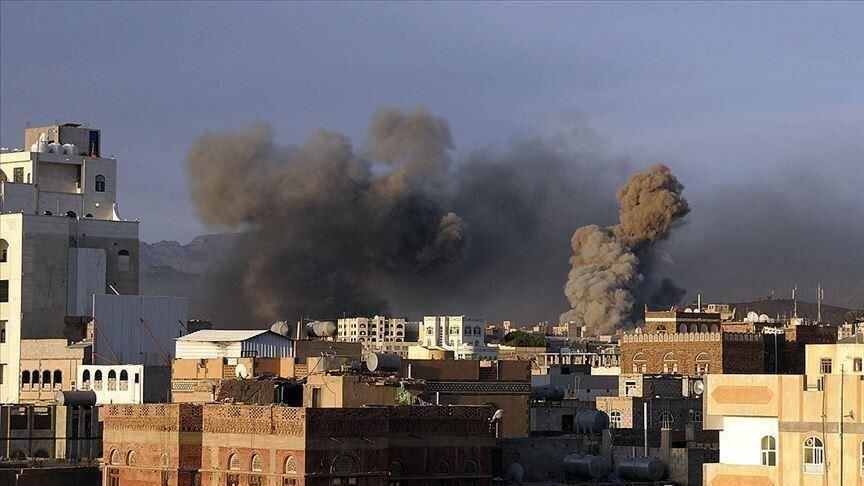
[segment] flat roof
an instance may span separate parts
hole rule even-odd
[[[231,342],[244,341],[272,331],[266,330],[202,330],[191,333],[176,339],[179,341],[215,342]]]

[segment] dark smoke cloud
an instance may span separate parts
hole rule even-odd
[[[422,110],[406,113],[382,109],[370,123],[368,152],[380,166],[357,154],[347,137],[321,130],[302,145],[286,147],[275,143],[268,128],[259,125],[237,133],[209,133],[201,137],[187,158],[191,194],[205,223],[227,229],[243,230],[236,257],[213,288],[214,306],[230,319],[268,320],[306,316],[329,318],[342,314],[368,314],[385,310],[387,305],[374,277],[378,271],[396,274],[424,274],[463,258],[469,240],[465,222],[428,195],[427,185],[449,168],[452,143],[447,122]]]
[[[564,290],[572,309],[561,315],[561,321],[574,321],[585,327],[592,333],[609,333],[630,323],[637,292],[646,293],[644,274],[653,268],[649,251],[652,244],[667,237],[672,226],[690,211],[687,201],[681,196],[683,186],[665,165],[656,165],[647,171],[632,175],[616,194],[620,205],[619,224],[605,228],[595,225],[589,225],[576,229],[571,241],[574,254],[571,260],[571,270]],[[667,302],[683,295],[683,291],[665,278],[651,294],[651,300]]]

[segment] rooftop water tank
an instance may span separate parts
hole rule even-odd
[[[292,337],[292,326],[285,321],[277,321],[273,324],[272,324],[270,329],[271,331],[286,337]]]
[[[75,406],[77,405],[92,406],[96,404],[97,397],[94,391],[89,390],[87,391],[59,391],[55,392],[55,401],[58,406]]]
[[[599,433],[608,428],[609,422],[609,418],[605,412],[598,410],[584,410],[576,414],[575,421],[575,426],[577,433],[583,433],[588,434]]]
[[[564,457],[563,462],[563,469],[568,473],[582,477],[598,479],[606,475],[609,469],[607,460],[601,456],[580,454],[571,454]]]
[[[659,459],[651,457],[638,457],[634,458],[627,458],[618,460],[617,472],[620,478],[637,481],[658,481],[664,478],[665,472],[665,466]]]
[[[336,324],[331,321],[313,321],[306,324],[306,332],[308,337],[332,337],[336,335],[336,331],[337,329]]]
[[[366,360],[366,365],[369,371],[399,371],[401,364],[401,360],[398,355],[391,353],[374,352],[367,355]]]
[[[61,144],[54,142],[48,144],[48,153],[61,154],[63,153],[63,149],[61,145]]]
[[[63,153],[69,155],[76,155],[77,149],[75,145],[70,143],[67,143],[62,145]]]

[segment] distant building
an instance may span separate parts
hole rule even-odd
[[[468,317],[464,316],[425,316],[421,332],[421,342],[428,347],[440,347],[454,350],[462,345],[485,346],[485,322],[479,319]]]
[[[71,343],[65,339],[23,339],[21,343],[21,372],[20,379],[16,381],[20,384],[19,397],[19,403],[35,403],[46,404],[55,402],[55,395],[57,391],[65,391],[78,390],[80,383],[77,378],[79,371],[82,367],[92,363],[92,347],[89,342]]]
[[[338,319],[337,330],[337,339],[341,341],[354,342],[417,342],[420,323],[407,321],[403,318],[390,318],[377,315],[371,318],[361,317],[344,318]]]
[[[860,410],[864,387],[860,363],[864,356],[864,344],[846,344],[842,345],[807,346],[806,361],[807,375],[711,375],[707,377],[705,399],[705,427],[720,431],[720,464],[705,464],[705,485],[710,486],[733,484],[817,485],[828,484],[860,484],[864,463],[864,422]]]
[[[700,376],[710,373],[760,373],[764,371],[763,336],[758,333],[695,332],[694,333],[666,333],[660,332],[622,335],[619,340],[620,360],[622,373],[677,374],[692,376]]]

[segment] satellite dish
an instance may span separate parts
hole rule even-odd
[[[687,313],[693,313],[693,310],[689,308],[685,308],[684,312]]]
[[[695,380],[693,383],[693,391],[694,395],[699,396],[703,395],[704,389],[704,384],[702,380]]]
[[[245,379],[249,377],[249,374],[247,369],[245,365],[241,364],[237,364],[235,369],[235,373],[236,377],[241,379]]]

